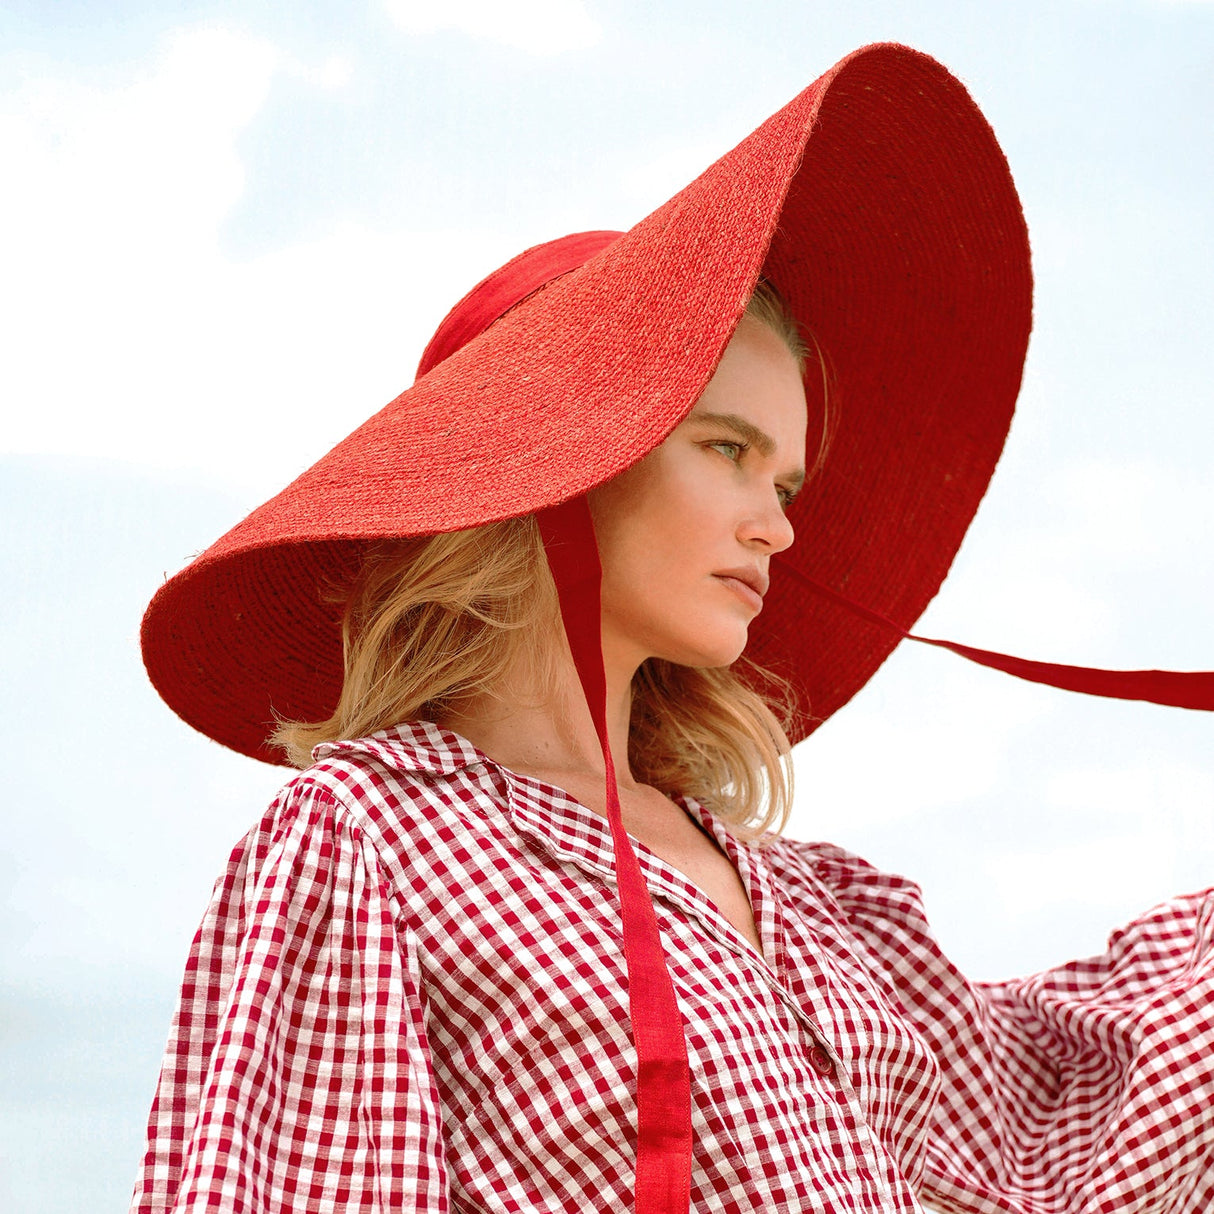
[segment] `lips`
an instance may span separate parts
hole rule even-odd
[[[763,598],[768,586],[768,576],[753,568],[743,568],[716,572],[713,576],[734,592],[737,596],[757,613],[762,610]]]
[[[757,594],[761,598],[765,597],[769,584],[769,578],[767,574],[754,567],[739,567],[715,572],[714,576],[725,579],[731,579],[742,582]]]

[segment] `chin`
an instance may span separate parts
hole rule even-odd
[[[740,634],[734,629],[721,629],[719,635],[707,639],[702,635],[693,643],[671,645],[665,652],[654,655],[676,664],[696,668],[713,668],[730,666],[742,656],[748,639],[747,631],[744,627]]]
[[[746,649],[750,621],[737,612],[704,611],[701,604],[694,604],[691,610],[679,611],[677,603],[662,603],[659,611],[648,604],[645,613],[634,609],[627,615],[613,617],[604,612],[605,637],[609,631],[624,642],[624,651],[632,650],[640,660],[651,658],[682,666],[697,668],[727,667],[737,660]]]

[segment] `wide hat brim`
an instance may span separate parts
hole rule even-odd
[[[409,388],[162,586],[144,614],[141,645],[149,677],[170,708],[205,735],[248,756],[282,762],[266,739],[278,720],[321,720],[333,713],[342,683],[341,606],[331,591],[353,573],[367,544],[385,538],[435,534],[529,513],[578,495],[619,473],[657,445],[687,413],[710,378],[761,274],[772,281],[828,359],[834,431],[828,459],[791,508],[798,542],[776,561],[764,611],[752,624],[747,655],[791,682],[797,700],[790,736],[798,741],[844,704],[869,680],[897,643],[897,634],[804,587],[796,571],[908,629],[939,589],[995,468],[1015,406],[1031,324],[1031,271],[1026,229],[1013,182],[993,132],[962,85],[935,61],[906,47],[881,43],[851,53],[673,198],[585,264],[527,299]]]

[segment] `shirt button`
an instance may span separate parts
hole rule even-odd
[[[828,1052],[821,1043],[816,1043],[809,1052],[809,1059],[814,1069],[823,1077],[833,1079],[835,1075],[835,1065]]]

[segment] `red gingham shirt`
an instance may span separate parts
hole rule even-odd
[[[503,769],[458,736],[423,722],[317,749],[315,765],[292,780],[230,858],[191,952],[149,1127],[149,1145],[131,1207],[139,1211],[556,1212],[630,1209],[635,1155],[635,1070],[608,823],[557,788]],[[790,1211],[920,1211],[920,1200],[946,1211],[1065,1214],[1209,1212],[1214,1202],[1214,892],[1170,901],[1113,937],[1106,955],[1000,985],[970,983],[946,961],[930,935],[916,887],[832,846],[781,840],[746,846],[703,806],[683,804],[731,857],[749,894],[764,951],[761,957],[691,881],[637,842],[685,1025],[692,1076],[694,1149],[691,1209],[708,1214]]]

